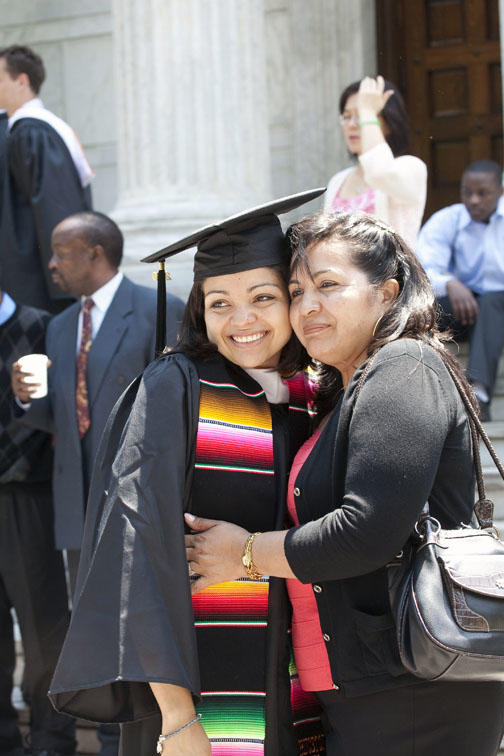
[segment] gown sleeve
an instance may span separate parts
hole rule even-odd
[[[154,714],[158,708],[147,682],[170,683],[185,687],[198,697],[200,687],[189,580],[185,556],[183,512],[188,503],[199,403],[199,385],[194,365],[181,354],[171,354],[156,360],[127,390],[115,406],[104,433],[98,455],[89,498],[82,551],[71,623],[51,685],[50,697],[57,711],[103,723],[133,721]]]

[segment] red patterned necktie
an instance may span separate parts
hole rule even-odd
[[[80,438],[83,438],[90,426],[90,421],[87,386],[86,379],[86,372],[88,357],[92,342],[92,324],[90,311],[94,305],[92,298],[86,298],[82,310],[82,327],[80,348],[77,356],[76,371],[76,410],[79,433]]]

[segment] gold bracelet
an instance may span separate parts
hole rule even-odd
[[[252,553],[252,545],[255,537],[261,534],[260,532],[256,532],[249,535],[246,541],[242,558],[242,562],[246,570],[248,578],[252,580],[260,580],[263,576],[257,569],[256,565],[254,563]]]

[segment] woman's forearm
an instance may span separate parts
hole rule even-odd
[[[162,742],[161,746],[163,756],[210,756],[211,750],[208,738],[199,721],[194,722],[187,727],[184,726],[190,723],[196,718],[196,714],[192,696],[190,691],[183,687],[171,684],[150,682],[150,686],[160,709],[162,717],[162,726],[160,735],[173,735]]]
[[[359,110],[360,136],[362,153],[365,153],[378,145],[386,142],[380,123],[378,121],[378,114],[369,109],[367,110]]]
[[[192,696],[189,690],[180,686],[166,683],[158,683],[150,682],[150,687],[155,697],[161,712],[163,723],[163,732],[169,732],[177,729],[195,717],[196,715]]]
[[[246,543],[251,534],[239,526],[230,523],[202,518],[186,513],[186,522],[193,532],[185,537],[187,559],[191,570],[200,576],[192,585],[192,592],[196,593],[216,583],[233,580],[247,576],[247,572],[242,560]],[[284,549],[285,534],[289,531],[275,531],[257,534],[254,538],[251,549],[251,555],[256,570],[264,575],[291,578],[295,577],[285,556]]]
[[[265,532],[255,537],[252,548],[252,558],[257,569],[260,573],[277,577],[290,578],[296,577],[291,568],[285,555],[284,544],[287,531],[281,531]]]

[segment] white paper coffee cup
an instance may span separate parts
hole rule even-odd
[[[36,391],[31,394],[31,398],[40,398],[47,395],[47,377],[48,357],[44,354],[28,354],[19,358],[18,362],[24,372],[33,374],[25,378],[26,384],[38,384]]]

